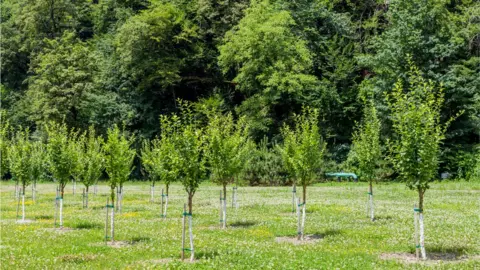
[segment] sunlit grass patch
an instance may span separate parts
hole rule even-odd
[[[417,195],[400,184],[378,185],[375,199],[376,221],[372,222],[365,216],[366,187],[365,183],[345,183],[319,184],[309,188],[305,233],[315,240],[306,244],[276,243],[276,237],[295,238],[297,227],[296,215],[292,213],[291,187],[239,187],[238,196],[240,208],[231,207],[231,196],[227,196],[227,229],[221,229],[219,223],[218,187],[211,184],[201,185],[195,196],[193,212],[193,229],[197,262],[193,264],[180,261],[182,220],[181,215],[186,197],[183,189],[179,184],[172,185],[167,219],[160,218],[160,205],[149,203],[149,187],[147,183],[128,183],[122,213],[116,213],[115,228],[116,246],[106,245],[104,227],[106,222],[105,209],[106,197],[99,196],[100,192],[108,192],[106,185],[99,187],[99,195],[89,197],[89,209],[83,209],[81,196],[72,196],[69,188],[64,200],[69,201],[64,208],[64,230],[53,229],[54,209],[54,198],[46,195],[56,188],[54,184],[40,184],[36,204],[26,205],[26,217],[36,221],[29,224],[16,224],[16,202],[12,194],[2,192],[2,202],[0,206],[2,247],[0,251],[0,263],[7,269],[70,269],[74,268],[95,269],[221,269],[412,269],[434,267],[446,269],[474,269],[480,265],[480,236],[478,232],[478,222],[480,215],[480,192],[471,192],[480,189],[480,185],[466,182],[464,191],[460,185],[448,183],[436,184],[426,194],[425,214],[426,246],[427,254],[454,254],[456,259],[448,261],[437,261],[432,265],[415,262],[407,263],[394,259],[382,259],[381,254],[414,254],[413,231],[413,204],[417,199]],[[456,188],[456,192],[449,192],[448,187]],[[442,190],[435,187],[447,187]]]

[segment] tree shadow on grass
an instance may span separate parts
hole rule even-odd
[[[389,220],[393,220],[393,216],[385,215],[386,216],[379,215],[381,216],[375,216],[375,221]]]
[[[99,223],[87,222],[81,222],[74,225],[73,228],[78,229],[99,229],[103,228],[103,225]]]
[[[247,228],[253,226],[257,224],[257,222],[253,221],[237,221],[230,224],[229,225],[230,227],[237,228]]]
[[[143,236],[135,236],[137,237],[133,237],[127,242],[132,245],[135,244],[143,242],[147,242],[151,240],[151,238]]]
[[[446,261],[453,260],[451,261],[461,259],[462,256],[472,251],[471,248],[465,246],[459,245],[461,246],[453,246],[448,247],[436,246],[426,246],[426,250],[427,256],[428,259],[437,260],[444,260]],[[415,249],[411,248],[411,253],[415,253]]]
[[[322,239],[329,236],[333,236],[342,234],[342,232],[341,230],[337,230],[333,229],[334,230],[327,230],[323,232],[317,232],[310,235],[311,238],[316,239]]]
[[[218,256],[220,256],[219,255],[218,251],[214,250],[204,250],[206,251],[201,251],[195,252],[195,259],[212,259]]]
[[[38,220],[48,220],[53,219],[53,215],[38,215],[33,217],[35,218],[33,219]]]

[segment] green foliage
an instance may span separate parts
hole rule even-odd
[[[293,129],[286,125],[282,128],[282,133],[284,140],[283,146],[279,148],[284,163],[290,177],[294,179],[296,183],[302,185],[305,192],[307,185],[312,184],[319,174],[324,164],[324,158],[326,151],[326,144],[323,140],[318,125],[318,119],[319,113],[317,109],[305,107],[301,115],[295,115],[295,125]],[[306,195],[304,191],[303,198],[304,203],[306,200]]]
[[[85,162],[87,158],[85,155],[85,133],[73,133],[70,138],[69,145],[69,151],[73,153],[73,157],[72,163],[73,161],[72,171],[71,175],[74,181],[80,182],[82,178],[84,171]]]
[[[1,120],[0,130],[0,179],[8,172],[9,168],[8,159],[9,161],[8,154],[8,147],[11,142],[10,141],[9,131],[10,127],[9,123],[5,118],[4,111],[0,111],[0,122]]]
[[[180,168],[180,180],[188,195],[188,205],[189,213],[192,213],[193,201],[193,197],[201,182],[205,178],[206,168],[204,153],[205,153],[205,145],[204,130],[198,127],[198,124],[193,117],[193,113],[191,108],[191,104],[186,103],[182,103],[181,125],[175,135],[176,147],[178,154],[178,168]]]
[[[177,132],[180,127],[180,120],[177,115],[167,116],[161,114],[160,119],[161,133],[159,137],[154,139],[150,142],[144,140],[141,156],[143,166],[148,173],[153,184],[157,181],[163,180],[166,186],[166,194],[168,195],[169,184],[176,181],[180,175],[181,169],[179,165],[179,154],[176,148],[176,138]]]
[[[12,140],[12,143],[8,149],[8,155],[10,167],[11,172],[16,181],[20,183],[23,187],[23,194],[25,194],[25,187],[29,185],[31,181],[31,159],[32,145],[29,139],[29,129],[25,130],[20,130],[16,132]]]
[[[248,161],[248,155],[250,154],[251,142],[248,136],[248,126],[243,117],[234,122],[232,113],[223,114],[219,113],[212,113],[209,117],[209,123],[205,130],[206,144],[206,151],[205,155],[207,160],[213,181],[220,184],[225,187],[228,183],[233,183],[234,180],[243,170]]]
[[[45,176],[47,164],[48,164],[46,149],[46,145],[41,141],[30,141],[31,145],[30,162],[30,176],[32,182],[37,182]]]
[[[445,101],[441,111],[441,119],[448,119],[463,110],[462,114],[450,124],[440,149],[440,170],[455,174],[471,163],[459,161],[479,143],[480,113],[480,38],[480,1],[410,0],[369,1],[251,0],[150,0],[3,0],[0,4],[1,25],[2,79],[0,86],[2,108],[12,127],[28,127],[37,135],[48,121],[63,122],[82,133],[92,124],[100,135],[105,136],[108,128],[123,123],[128,132],[133,132],[143,139],[152,139],[161,132],[157,116],[179,112],[178,98],[201,103],[213,97],[221,101],[222,112],[245,117],[252,139],[258,142],[266,135],[269,140],[281,142],[281,127],[305,106],[320,108],[319,125],[331,156],[330,168],[334,169],[347,158],[355,125],[362,116],[362,95],[373,92],[378,117],[382,122],[382,137],[394,139],[394,132],[390,124],[388,107],[381,95],[392,90],[397,79],[407,80],[407,55],[412,55],[412,60],[426,78],[444,85]],[[206,123],[200,112],[194,115],[204,128]]]
[[[47,45],[43,52],[33,60],[32,71],[36,74],[29,79],[29,88],[26,94],[26,105],[30,111],[29,118],[40,126],[49,121],[60,121],[65,120],[69,127],[81,127],[87,125],[82,119],[82,115],[87,113],[81,110],[87,93],[94,91],[93,76],[93,72],[95,69],[95,59],[91,57],[88,47],[77,39],[73,32],[66,32],[60,39],[48,40]]]
[[[105,168],[109,177],[108,181],[111,189],[111,198],[113,203],[115,196],[114,189],[117,187],[122,187],[124,182],[128,181],[130,175],[133,169],[133,161],[136,154],[136,150],[131,148],[135,138],[134,136],[127,136],[124,130],[120,130],[117,125],[107,131],[107,140],[104,146],[105,154]]]
[[[105,168],[105,154],[103,146],[104,142],[102,138],[96,136],[95,129],[91,125],[88,131],[88,136],[85,138],[84,143],[81,160],[83,164],[81,167],[82,168],[82,172],[80,176],[80,180],[82,181],[85,186],[87,191],[89,187],[97,182],[100,178]]]
[[[64,189],[70,178],[75,173],[75,169],[77,157],[76,149],[72,145],[71,139],[75,140],[77,133],[69,131],[65,123],[60,123],[51,122],[44,126],[47,134],[47,152],[48,168],[53,177],[59,184],[61,192],[62,199],[64,194]]]
[[[380,143],[380,136],[381,124],[377,116],[377,112],[373,102],[370,100],[365,102],[363,121],[358,125],[356,130],[352,137],[352,147],[351,151],[352,159],[357,162],[357,174],[362,178],[370,182],[374,181],[377,175],[377,169],[379,166],[382,155]]]
[[[267,1],[255,2],[246,10],[246,14],[236,27],[226,33],[223,44],[219,48],[220,53],[218,60],[224,74],[228,75],[234,74],[233,82],[236,84],[236,88],[244,93],[255,101],[254,103],[246,103],[247,108],[240,111],[252,120],[263,121],[257,124],[264,131],[268,126],[268,121],[257,116],[266,104],[268,113],[272,113],[270,107],[278,103],[283,95],[300,96],[302,92],[311,89],[317,82],[316,78],[309,74],[312,64],[312,57],[303,39],[292,31],[295,22],[288,11],[277,9]]]
[[[430,79],[437,83],[443,83],[445,100],[445,104],[441,111],[442,119],[448,119],[464,109],[465,113],[455,120],[448,129],[442,150],[442,160],[454,160],[456,153],[459,149],[469,149],[478,142],[478,120],[474,119],[478,112],[478,101],[475,97],[479,86],[478,71],[478,54],[480,46],[478,36],[480,25],[477,19],[480,6],[479,1],[460,1],[452,2],[440,0],[430,1],[408,0],[396,0],[390,2],[385,18],[388,22],[381,34],[375,35],[367,44],[367,53],[358,57],[359,63],[367,69],[371,75],[367,82],[369,90],[373,90],[379,93],[390,92],[398,79],[406,80],[409,75],[408,54],[426,79]],[[387,120],[386,108],[380,111],[382,120]],[[390,137],[392,129],[386,129],[386,135]],[[450,168],[454,173],[457,168]],[[448,168],[450,164],[443,164]]]
[[[282,158],[275,145],[269,147],[268,139],[266,137],[261,140],[257,147],[253,148],[249,153],[249,162],[246,163],[242,178],[249,182],[247,183],[252,186],[261,185],[267,186],[268,185],[284,185],[288,183],[286,176],[287,173],[283,165]]]
[[[411,189],[418,190],[420,197],[420,208],[423,209],[423,193],[429,188],[429,184],[436,179],[437,171],[439,163],[440,145],[445,137],[445,131],[448,124],[441,124],[441,116],[440,112],[444,101],[444,95],[442,87],[437,88],[433,82],[427,80],[422,77],[419,70],[411,63],[408,80],[405,87],[401,79],[396,84],[391,94],[387,96],[387,100],[391,113],[392,126],[396,136],[389,144],[392,162],[400,178],[404,180],[407,186]]]
[[[152,85],[163,88],[173,85],[180,80],[179,72],[185,63],[183,59],[192,49],[192,42],[196,37],[197,27],[188,20],[185,13],[182,10],[171,4],[154,4],[151,8],[140,13],[132,17],[128,20],[120,27],[116,36],[116,51],[119,57],[120,69],[120,73],[128,77],[134,84],[138,84],[140,90],[149,89]],[[152,61],[143,61],[146,59],[152,59]]]

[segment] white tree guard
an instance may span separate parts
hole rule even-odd
[[[22,221],[25,222],[25,194],[22,194]]]
[[[60,198],[59,201],[60,206],[59,207],[59,216],[60,228],[63,228],[63,198]]]
[[[304,203],[302,207],[302,217],[301,234],[301,240],[305,239],[304,238],[305,221],[306,219],[306,203]]]
[[[194,261],[194,247],[193,238],[192,221],[192,215],[189,215],[189,228],[190,244],[190,248],[191,254],[190,261]]]
[[[426,252],[424,244],[424,229],[423,214],[421,211],[419,214],[419,218],[420,236],[420,246],[422,258],[424,261],[426,258]]]

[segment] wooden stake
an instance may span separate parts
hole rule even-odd
[[[112,206],[111,217],[111,241],[114,242],[114,219],[115,211]]]
[[[296,186],[297,185],[293,184],[292,191],[292,213],[295,213],[296,207],[295,201],[296,197]]]
[[[301,227],[301,219],[300,202],[300,198],[297,198],[297,223],[298,221],[297,228],[297,240],[301,240],[302,236]]]
[[[223,208],[222,199],[223,199],[222,195],[222,191],[220,189],[220,200],[219,207],[220,205],[219,210],[219,216],[220,226],[223,227]]]
[[[18,196],[16,197],[17,201],[17,207],[16,216],[16,220],[18,220],[19,214],[20,201],[20,197]]]
[[[189,227],[190,245],[190,250],[191,254],[190,261],[193,262],[194,260],[194,249],[193,236],[192,219],[192,213],[189,213]]]
[[[106,214],[105,231],[105,242],[107,245],[108,237],[108,225],[109,209],[109,199],[107,196],[106,209]]]
[[[414,204],[414,224],[415,230],[414,239],[415,245],[416,257],[418,260],[420,256],[419,251],[419,245],[418,228],[418,213],[416,210],[418,205]]]
[[[163,208],[164,202],[164,190],[162,187],[161,194],[161,217],[165,217],[164,212],[164,206]]]
[[[184,260],[185,256],[185,226],[186,208],[186,204],[184,204],[184,209],[182,215],[182,248],[181,259]]]
[[[426,260],[426,254],[424,242],[424,229],[423,214],[422,209],[420,209],[419,216],[419,221],[420,239],[420,247],[421,255],[423,260]]]

